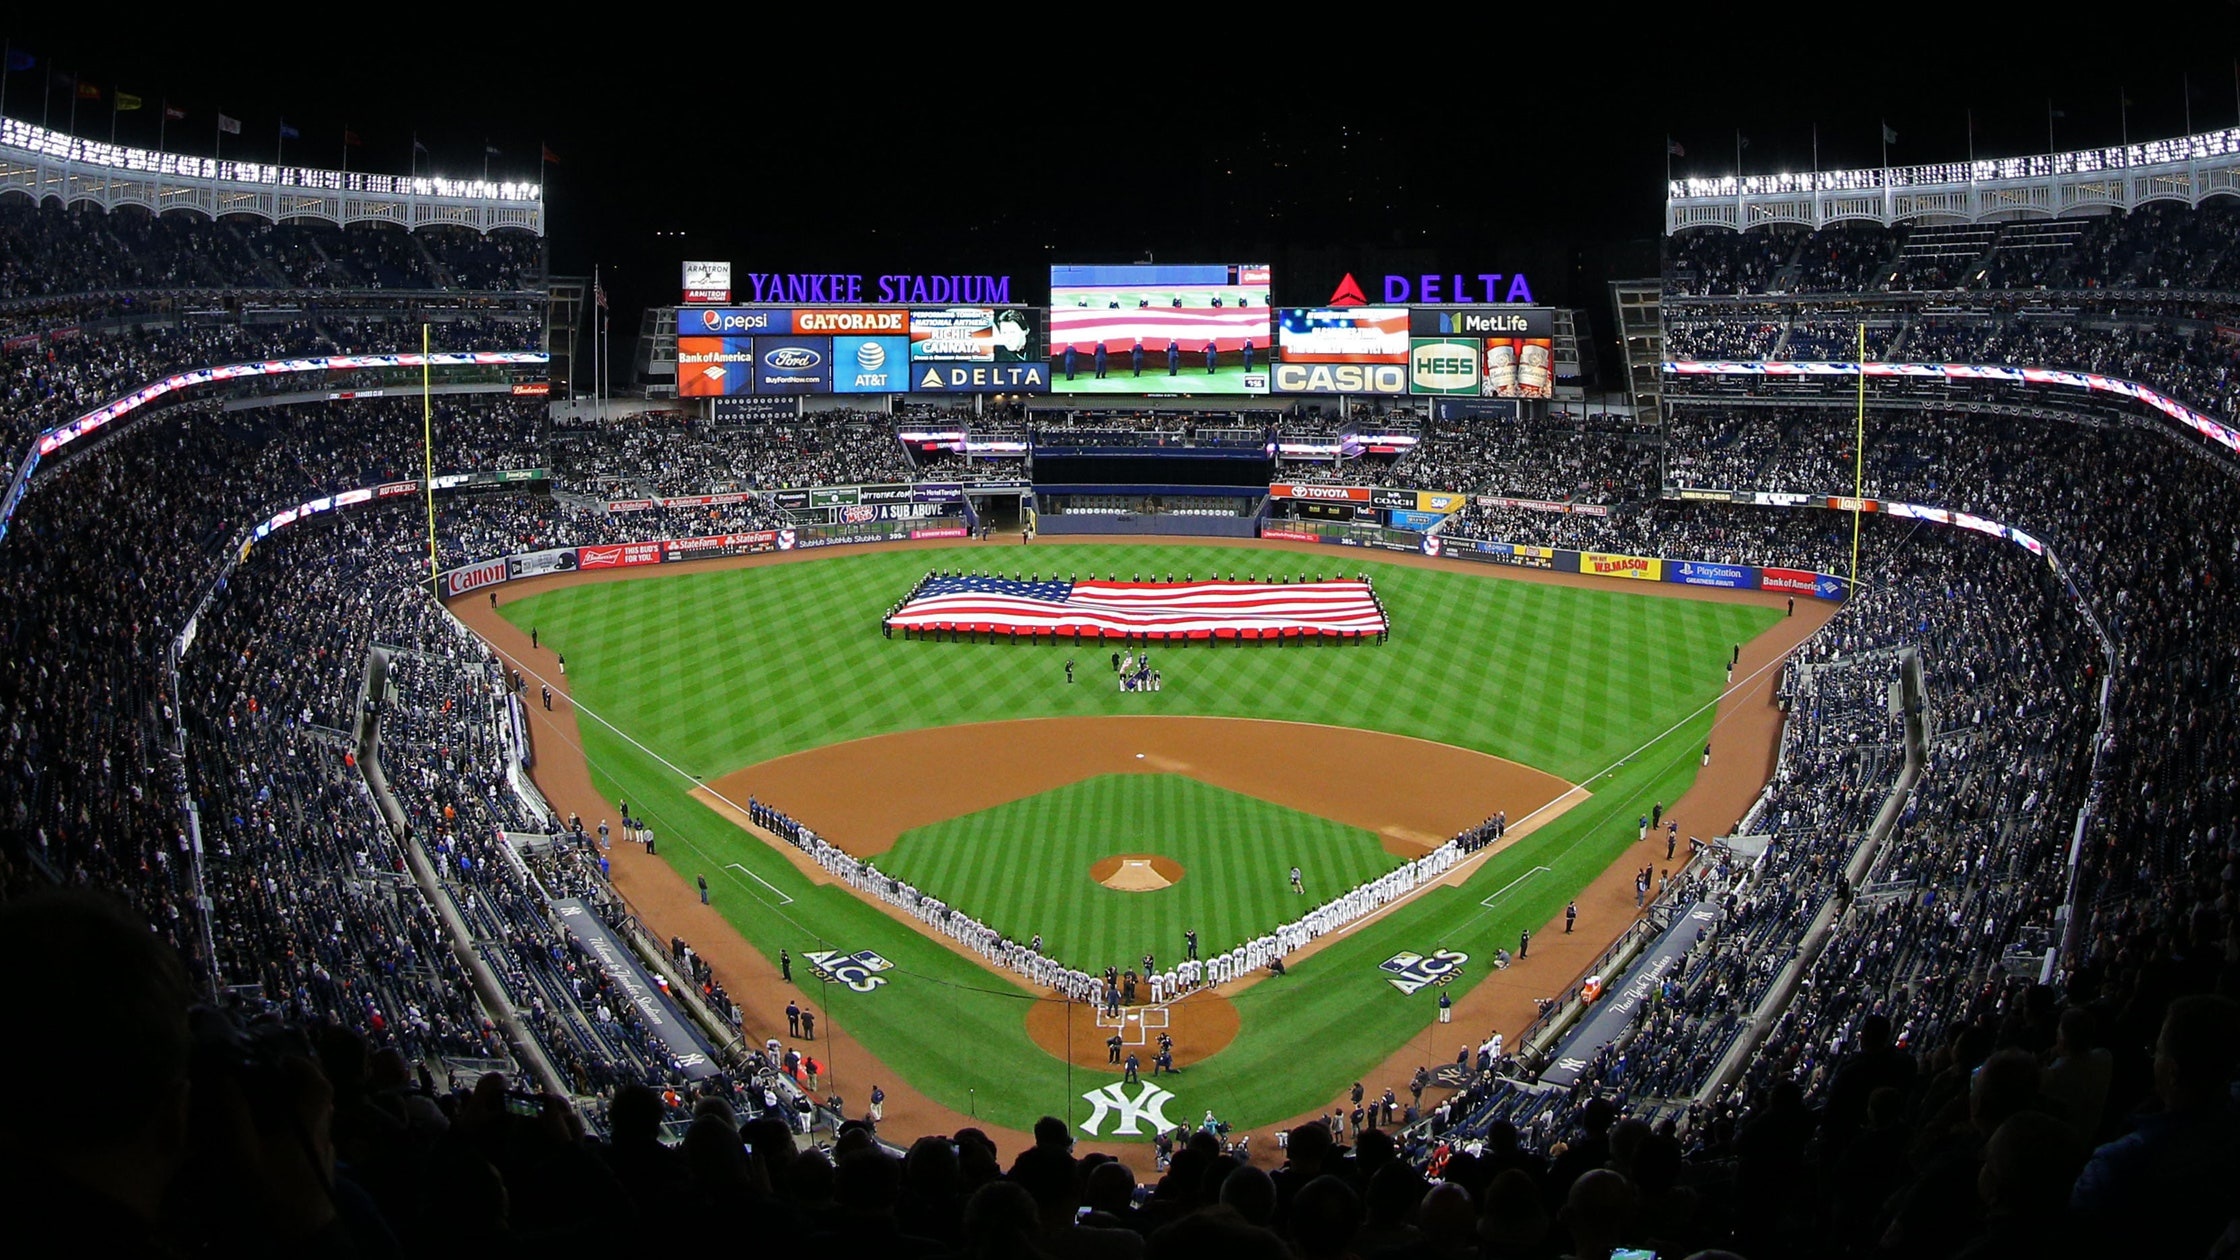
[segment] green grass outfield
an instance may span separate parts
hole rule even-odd
[[[569,678],[584,716],[583,737],[596,784],[661,830],[664,854],[686,878],[706,872],[729,919],[758,950],[875,949],[897,964],[871,994],[824,986],[829,1013],[914,1086],[952,1107],[1022,1129],[1043,1113],[1086,1119],[1082,1092],[1110,1081],[1045,1055],[1023,1032],[1028,991],[900,925],[840,888],[812,885],[783,858],[690,799],[688,774],[711,778],[784,753],[901,729],[1027,717],[1147,713],[1289,718],[1424,737],[1507,757],[1577,782],[1631,759],[1591,784],[1592,798],[1491,861],[1462,889],[1437,889],[1301,962],[1284,981],[1259,983],[1237,998],[1245,1026],[1232,1047],[1178,1079],[1172,1119],[1213,1110],[1240,1125],[1272,1122],[1313,1108],[1430,1023],[1432,995],[1404,996],[1384,981],[1375,964],[1400,950],[1467,949],[1477,961],[1548,918],[1634,841],[1634,819],[1653,800],[1674,801],[1693,780],[1730,651],[1779,617],[1771,608],[1543,584],[1384,563],[1358,552],[1306,553],[1162,543],[837,553],[810,561],[724,571],[684,568],[657,580],[577,585],[503,605],[505,616],[569,657]],[[887,640],[877,620],[925,570],[945,564],[1079,574],[1371,572],[1395,626],[1383,646],[1151,648],[1165,688],[1152,696],[1063,683],[1062,663],[1104,664],[1089,648]],[[873,1084],[833,1064],[852,1104]],[[1427,1063],[1452,1059],[1454,1046],[1424,1046]],[[1542,865],[1493,904],[1481,901]],[[1485,974],[1473,961],[1464,988]]]
[[[1173,774],[1100,776],[905,833],[878,862],[880,870],[938,894],[950,904],[1020,941],[1042,934],[1046,954],[1085,971],[1136,967],[1147,950],[1168,965],[1180,957],[1183,932],[1195,928],[1204,947],[1234,945],[1298,915],[1309,902],[1289,887],[1289,867],[1299,865],[1305,886],[1326,896],[1375,878],[1401,863],[1368,832]],[[1154,854],[1175,860],[1185,877],[1167,889],[1122,892],[1092,883],[1089,870],[1098,859],[1123,854]]]

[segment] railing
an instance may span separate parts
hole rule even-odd
[[[2196,204],[2213,195],[2240,195],[2240,127],[2151,142],[2027,157],[1854,170],[1675,179],[1667,185],[1666,233],[1711,226],[1740,230],[1778,223],[1797,223],[1817,228],[1845,220],[1866,220],[1891,225],[1904,220],[1979,221],[2051,216],[2090,209],[2129,208],[2161,199]]]
[[[109,209],[131,203],[158,213],[189,208],[210,218],[241,213],[272,221],[310,217],[340,224],[379,222],[409,228],[446,223],[485,232],[511,227],[543,236],[545,228],[541,183],[390,175],[273,165],[147,150],[76,137],[15,119],[0,119],[0,192],[19,191],[38,201],[93,202]]]

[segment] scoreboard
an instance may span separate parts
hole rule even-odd
[[[1041,350],[1039,309],[1019,306],[829,307],[758,306],[754,307],[681,307],[677,313],[678,394],[683,398],[914,393],[987,393],[1044,390],[1048,385],[1047,365]]]

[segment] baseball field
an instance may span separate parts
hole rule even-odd
[[[504,619],[566,662],[578,750],[600,796],[650,821],[683,884],[706,875],[720,918],[766,964],[787,950],[802,1000],[845,1037],[817,1044],[856,1109],[872,1084],[909,1087],[954,1112],[1020,1131],[1046,1113],[1126,1139],[1092,1094],[1118,1081],[1103,1046],[1117,1032],[1147,1065],[1163,1018],[1184,1073],[1158,1079],[1165,1121],[1189,1124],[1207,1110],[1245,1128],[1308,1113],[1426,1029],[1440,990],[1401,991],[1381,963],[1447,949],[1471,957],[1449,990],[1459,1000],[1487,977],[1494,952],[1547,921],[1637,842],[1637,815],[1682,796],[1696,776],[1732,655],[1782,616],[1764,603],[1645,596],[1623,588],[1516,581],[1499,572],[1381,561],[1363,553],[1161,543],[870,551],[735,568],[689,568],[648,580],[562,584],[503,604]],[[1072,645],[909,641],[880,634],[879,616],[931,567],[1069,576],[1333,574],[1336,565],[1371,575],[1394,625],[1386,644],[1151,648],[1161,691],[1123,694],[1113,684],[1108,650]],[[740,826],[736,809],[752,793],[961,911],[1085,970],[1180,958],[1187,928],[1210,956],[1421,853],[1498,810],[1511,818],[1513,841],[1437,886],[1313,948],[1278,979],[1260,979],[1112,1028],[838,883],[794,851]],[[820,983],[805,959],[868,953],[884,965],[864,984]]]

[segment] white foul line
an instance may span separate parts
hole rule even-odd
[[[780,898],[779,905],[792,904],[795,900],[740,863],[733,862],[725,865],[730,869],[736,870],[766,887]]]

